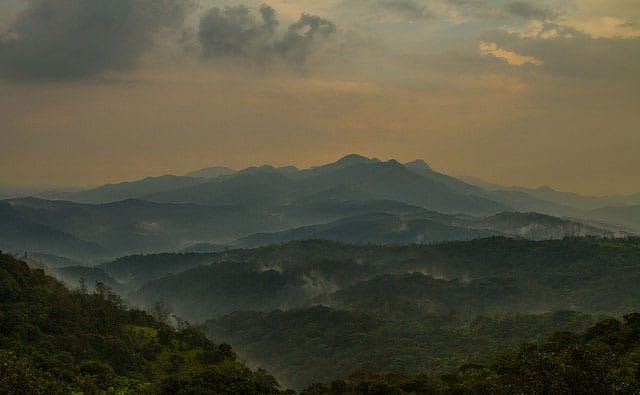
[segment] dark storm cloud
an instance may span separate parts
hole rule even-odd
[[[0,75],[5,78],[27,81],[42,80],[71,80],[96,76],[108,70],[120,70],[132,67],[142,54],[148,50],[153,43],[154,34],[164,28],[180,25],[184,18],[189,2],[182,0],[31,0],[26,8],[16,19],[0,39]]]
[[[259,18],[256,18],[250,9],[241,5],[222,9],[215,7],[209,10],[201,19],[198,34],[204,57],[213,58],[228,56],[244,57],[259,64],[263,63],[274,57],[283,59],[295,66],[302,66],[317,44],[328,37],[336,31],[335,23],[314,15],[302,14],[298,21],[291,24],[283,35],[279,36],[277,32],[278,23],[276,11],[268,5],[262,5],[259,10]]]
[[[538,20],[542,21],[555,19],[558,17],[558,13],[553,10],[539,7],[527,2],[521,1],[514,1],[506,4],[505,8],[507,12],[513,15],[521,17],[528,20]]]
[[[233,55],[248,55],[257,51],[263,51],[271,45],[278,23],[275,10],[264,4],[260,9],[261,21],[256,19],[249,8],[242,5],[223,9],[215,7],[208,11],[201,19],[198,35],[201,43],[204,56],[211,57]]]

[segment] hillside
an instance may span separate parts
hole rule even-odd
[[[120,297],[103,285],[98,284],[96,293],[88,293],[84,290],[70,291],[59,282],[45,275],[43,271],[30,269],[27,264],[2,253],[0,257],[0,387],[0,393],[67,394],[73,392],[96,393],[147,393],[169,394],[194,392],[212,394],[225,392],[261,394],[280,392],[277,383],[263,371],[251,371],[236,360],[235,355],[227,344],[215,345],[193,328],[186,326],[178,331],[141,311],[127,308]]]
[[[562,312],[540,315],[518,315],[495,318],[480,317],[466,324],[452,316],[434,315],[421,316],[407,321],[372,316],[358,311],[348,311],[319,307],[269,312],[237,312],[206,323],[206,333],[211,336],[217,336],[234,344],[240,355],[264,366],[289,387],[304,388],[315,382],[329,382],[346,377],[361,368],[372,372],[437,375],[453,371],[462,365],[487,363],[500,352],[518,347],[524,342],[539,341],[557,331],[582,330],[596,322],[593,317],[572,312]]]
[[[32,220],[10,202],[0,200],[0,247],[6,250],[15,251],[25,251],[58,255],[83,259],[90,257],[103,256],[108,254],[104,248],[94,243],[82,239],[63,231]]]
[[[592,210],[588,213],[594,218],[603,221],[614,221],[623,225],[637,232],[640,232],[640,205],[635,205],[632,206],[604,207]]]
[[[456,177],[468,183],[489,191],[508,191],[524,193],[538,199],[563,206],[573,207],[582,210],[591,210],[604,207],[615,206],[623,206],[636,205],[640,203],[640,194],[608,196],[590,196],[569,192],[559,191],[549,186],[541,186],[537,188],[527,188],[514,186],[508,187],[501,185],[489,183],[475,177],[463,176]]]
[[[183,176],[165,175],[157,177],[148,177],[140,180],[113,184],[109,184],[86,190],[74,192],[54,192],[41,194],[41,196],[51,199],[72,201],[83,203],[92,203],[96,204],[113,202],[130,199],[137,199],[144,195],[151,193],[159,193],[198,184],[205,181],[198,176]]]
[[[450,385],[519,385],[510,374],[497,382],[492,370],[507,360],[516,369],[539,369],[526,364],[536,355],[531,346],[513,354],[499,354],[527,342],[535,342],[546,353],[544,338],[560,330],[602,334],[602,329],[586,329],[597,321],[597,316],[561,310],[572,308],[587,312],[618,315],[634,310],[640,298],[634,287],[640,277],[640,240],[577,238],[536,242],[495,238],[462,242],[404,246],[351,245],[322,241],[309,241],[207,254],[168,254],[128,257],[92,269],[71,267],[57,270],[76,276],[106,275],[141,282],[147,272],[150,279],[132,298],[165,319],[171,311],[196,322],[209,318],[204,328],[208,337],[232,344],[240,359],[267,368],[285,385],[303,389],[318,380],[329,383],[348,376],[345,386],[378,380],[380,385],[401,385],[387,373],[402,372],[394,377],[402,383],[427,381],[441,389]],[[94,294],[80,289],[72,292],[40,271],[3,254],[0,259],[2,325],[0,329],[0,356],[14,376],[36,381],[44,393],[69,392],[69,388],[90,393],[105,386],[170,393],[203,386],[213,392],[274,393],[279,390],[275,380],[261,371],[251,372],[237,362],[227,346],[214,346],[188,327],[178,332],[141,311],[127,309],[120,298],[102,283]],[[622,382],[633,383],[624,369],[611,372],[606,366],[595,364],[593,368]],[[469,383],[465,366],[475,366],[482,381]],[[614,360],[635,367],[633,354],[617,353]],[[599,328],[627,333],[628,324],[609,323]],[[593,347],[587,341],[568,343]],[[589,359],[599,348],[589,348]]]
[[[213,179],[222,176],[227,176],[236,172],[230,168],[219,166],[214,166],[212,167],[204,168],[190,172],[184,175],[185,177],[202,178]]]
[[[535,240],[558,239],[566,237],[582,237],[586,236],[603,237],[610,237],[625,236],[625,232],[614,232],[574,221],[536,213],[505,213],[507,212],[473,221],[467,226],[474,228],[491,230],[512,236]]]
[[[561,331],[549,336],[542,341],[526,344],[502,353],[482,364],[465,363],[452,372],[438,376],[422,372],[414,374],[391,372],[377,372],[360,368],[342,379],[324,383],[315,383],[302,391],[302,395],[326,395],[338,393],[361,395],[374,393],[391,394],[413,394],[418,393],[439,394],[466,393],[481,394],[523,394],[527,393],[546,394],[630,394],[640,392],[639,366],[637,357],[640,335],[640,314],[633,313],[624,316],[621,320],[613,319],[603,320],[584,330],[576,331]],[[518,317],[508,325],[516,326],[527,323],[527,317]],[[484,323],[491,325],[490,321],[486,319]]]
[[[53,255],[77,260],[98,261],[117,256],[172,251],[217,251],[226,248],[251,247],[294,240],[319,239],[356,243],[407,244],[470,239],[498,235],[529,238],[538,240],[574,236],[625,236],[623,232],[615,232],[569,220],[532,213],[502,213],[489,217],[443,214],[391,200],[362,200],[312,199],[266,210],[236,206],[212,206],[178,203],[160,203],[138,200],[129,200],[99,205],[25,198],[0,202],[0,247],[16,253],[25,251],[57,266],[54,258],[44,258]]]
[[[158,300],[167,300],[179,314],[196,323],[238,310],[267,310],[305,306],[320,303],[339,308],[348,308],[349,304],[362,307],[362,303],[380,298],[391,304],[399,296],[414,289],[428,292],[420,296],[408,293],[404,300],[424,300],[425,305],[440,306],[440,311],[454,311],[460,316],[472,317],[479,314],[520,313],[573,309],[588,312],[618,315],[634,310],[640,298],[640,291],[634,285],[640,278],[640,239],[606,239],[570,238],[561,240],[535,241],[500,238],[490,238],[461,242],[402,246],[352,245],[318,241],[293,242],[254,249],[240,249],[217,253],[192,255],[201,258],[199,266],[149,281],[130,297],[143,306],[151,306]],[[161,257],[145,257],[147,269],[140,269],[141,274],[157,265],[163,266],[173,259],[177,264],[186,260],[180,255],[165,255]],[[441,283],[443,287],[440,294],[434,293]],[[387,295],[388,289],[397,289],[396,293]],[[413,281],[424,284],[417,289]],[[440,301],[459,301],[442,305]],[[406,276],[417,272],[421,277]],[[403,308],[397,307],[395,311],[401,313]],[[431,283],[430,277],[439,280]]]
[[[495,237],[468,241],[423,245],[394,246],[345,244],[325,241],[297,241],[251,249],[239,249],[206,254],[164,254],[160,256],[130,257],[128,263],[114,266],[137,268],[134,276],[142,278],[145,272],[169,273],[144,284],[130,296],[135,303],[151,308],[161,300],[177,313],[196,323],[206,321],[207,335],[231,343],[242,358],[269,369],[283,383],[300,388],[318,380],[329,381],[349,374],[351,370],[360,367],[382,372],[442,373],[467,363],[486,363],[500,351],[560,330],[580,330],[592,323],[595,315],[619,316],[637,310],[640,293],[635,285],[640,279],[640,239],[578,238],[538,241]],[[554,315],[550,313],[567,310],[583,312]],[[109,273],[111,264],[101,266]]]
[[[136,289],[143,284],[166,276],[170,274],[176,274],[211,262],[214,255],[190,253],[170,254],[172,253],[164,253],[163,254],[135,255],[122,257],[112,261],[101,264],[99,268],[130,288]]]
[[[171,203],[163,204],[139,200],[127,200],[105,204],[86,204],[29,198],[0,201],[0,247],[6,250],[54,254],[78,259],[112,257],[140,253],[174,251],[199,241],[214,241],[227,242],[248,234],[268,230],[273,231],[285,229],[272,215],[237,206],[216,207]]]
[[[295,240],[307,240],[314,239],[356,243],[399,244],[424,243],[452,240],[466,240],[504,234],[504,233],[480,229],[471,229],[460,226],[455,226],[433,220],[430,215],[419,214],[402,216],[383,213],[372,213],[343,219],[325,224],[308,226],[270,234],[256,234],[238,240],[235,245],[246,247],[252,247],[285,242]],[[456,222],[452,217],[445,222]]]
[[[567,237],[581,237],[585,236],[604,237],[629,237],[631,233],[610,231],[570,220],[536,213],[503,212],[489,217],[478,218],[460,215],[456,216],[436,213],[423,210],[417,210],[409,214],[371,213],[350,217],[327,223],[290,229],[282,232],[256,234],[238,240],[232,244],[239,247],[254,247],[296,240],[328,240],[352,243],[397,244],[413,244],[430,243],[455,240],[468,240],[492,236],[506,236],[536,240],[561,239]]]

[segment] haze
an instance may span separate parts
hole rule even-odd
[[[213,164],[238,168],[260,164],[310,166],[328,162],[350,152],[402,161],[424,158],[434,168],[447,173],[476,176],[490,182],[534,187],[545,184],[564,190],[590,194],[638,193],[640,162],[640,6],[636,0],[579,0],[518,1],[506,0],[311,0],[245,1],[122,0],[114,3],[84,0],[3,0],[0,4],[0,185],[27,186],[85,186],[170,173],[178,174]]]

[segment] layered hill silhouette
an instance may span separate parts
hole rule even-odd
[[[99,260],[123,255],[167,251],[214,251],[228,247],[263,245],[272,242],[316,238],[349,242],[400,244],[460,240],[496,235],[541,239],[588,235],[606,237],[623,236],[640,228],[637,206],[597,206],[598,199],[544,190],[536,193],[522,189],[484,188],[435,171],[422,159],[403,164],[394,160],[382,161],[353,154],[327,165],[309,168],[259,166],[236,171],[227,168],[213,167],[178,176],[152,177],[137,181],[108,185],[80,192],[50,194],[45,198],[23,198],[0,201],[0,248],[81,259]],[[533,215],[534,211],[548,216]]]
[[[391,246],[344,244],[326,241],[300,241],[249,249],[240,249],[208,254],[167,254],[130,257],[127,262],[119,260],[99,266],[106,273],[123,282],[133,281],[131,298],[144,306],[152,306],[156,300],[168,300],[181,315],[195,322],[207,317],[214,317],[240,310],[257,310],[266,311],[319,304],[390,316],[400,314],[410,315],[413,307],[425,313],[453,313],[458,317],[474,317],[480,314],[519,313],[573,309],[580,311],[617,315],[632,311],[640,297],[640,291],[632,285],[640,278],[640,267],[636,259],[640,246],[638,238],[604,240],[588,238],[571,238],[560,240],[530,241],[494,237],[490,238],[425,245]],[[140,285],[145,274],[150,272],[147,283]]]

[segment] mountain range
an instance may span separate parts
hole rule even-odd
[[[492,186],[482,182],[452,177],[435,171],[422,159],[403,164],[393,160],[386,161],[352,154],[326,165],[309,168],[259,166],[236,171],[221,166],[202,169],[181,176],[167,175],[72,192],[47,192],[34,197],[13,198],[0,201],[0,248],[14,252],[23,251],[97,262],[123,255],[173,251],[215,251],[226,248],[247,247],[312,238],[358,243],[407,244],[470,239],[495,235],[539,239],[579,236],[620,237],[640,230],[640,205],[621,205],[636,202],[634,196],[605,198],[583,196],[555,191],[549,188],[529,189]]]

